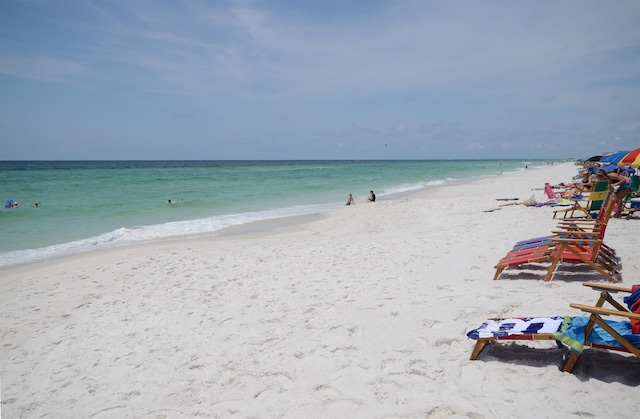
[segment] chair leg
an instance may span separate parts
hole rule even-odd
[[[548,282],[552,277],[559,262],[560,262],[560,258],[555,258],[552,263],[548,270],[548,271],[544,279],[545,282]]]
[[[567,372],[571,373],[580,355],[581,354],[575,353],[571,353],[568,359],[563,368],[563,372]]]
[[[485,347],[489,344],[491,340],[487,339],[483,339],[481,338],[477,340],[469,360],[476,360]]]

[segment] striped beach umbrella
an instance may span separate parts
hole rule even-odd
[[[640,148],[631,151],[620,159],[617,165],[624,166],[629,166],[635,168],[640,167]]]
[[[627,151],[620,151],[615,153],[614,153],[604,156],[600,161],[604,163],[606,163],[619,164],[620,160],[628,154],[631,152]]]

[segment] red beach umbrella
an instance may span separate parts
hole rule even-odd
[[[622,158],[618,163],[619,166],[629,166],[634,168],[638,168],[640,165],[640,148],[631,151],[623,157]]]

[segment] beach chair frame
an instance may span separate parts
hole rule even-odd
[[[564,219],[558,225],[558,230],[554,230],[551,235],[518,242],[510,252],[495,265],[496,272],[493,279],[497,280],[506,268],[511,267],[543,262],[552,262],[544,278],[545,282],[551,280],[559,264],[563,262],[587,264],[611,282],[621,282],[618,278],[619,273],[616,269],[617,262],[615,250],[603,243],[607,225],[613,210],[615,199],[614,194],[610,190],[605,198],[605,204],[601,207],[597,219]]]
[[[609,180],[600,180],[595,183],[593,188],[589,195],[586,205],[581,205],[581,200],[573,199],[574,205],[569,208],[555,210],[553,214],[554,220],[558,214],[562,214],[564,218],[578,218],[575,213],[577,212],[582,214],[580,218],[590,218],[591,212],[598,211],[605,204],[606,196],[609,185]]]
[[[585,340],[583,346],[631,353],[640,359],[640,349],[632,344],[608,325],[601,316],[606,315],[619,316],[631,319],[640,319],[640,314],[632,313],[610,295],[618,292],[631,293],[632,288],[606,284],[586,282],[583,285],[601,292],[599,298],[594,306],[572,303],[571,307],[585,312],[590,313],[589,320],[585,328]],[[544,333],[540,334],[502,336],[498,337],[494,336],[490,337],[477,338],[469,360],[476,360],[487,346],[494,342],[512,340],[510,341],[555,340],[558,347],[565,347],[562,343],[556,339],[553,333]],[[623,346],[622,348],[588,343],[588,339],[596,323],[601,327]],[[565,372],[572,372],[581,354],[572,351],[561,369]],[[610,304],[614,309],[602,308],[605,302]],[[495,318],[491,320],[502,320]]]

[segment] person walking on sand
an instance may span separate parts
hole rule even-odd
[[[355,205],[355,202],[353,198],[352,193],[351,195],[350,193],[347,201],[345,205]]]
[[[373,190],[371,190],[368,199],[369,202],[375,202],[376,200],[376,196]]]

